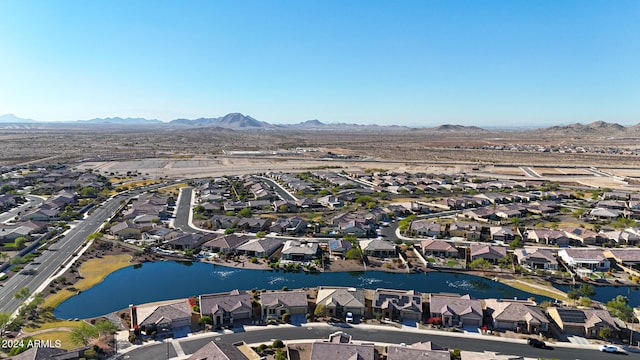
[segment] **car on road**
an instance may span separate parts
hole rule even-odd
[[[346,315],[345,319],[347,323],[353,323],[354,320],[352,312],[347,312]]]
[[[619,348],[613,345],[605,345],[607,344],[599,346],[599,350],[602,352],[605,352],[614,353],[619,351]]]
[[[533,338],[528,338],[527,340],[527,344],[533,347],[540,348],[545,348],[546,346],[546,345],[543,341]]]

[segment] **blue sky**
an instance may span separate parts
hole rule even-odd
[[[446,0],[360,1],[356,0],[134,1],[1,0],[0,5],[0,112],[43,121],[86,119],[98,117],[142,117],[169,120],[177,118],[216,117],[238,111],[271,123],[294,123],[315,118],[328,123],[341,122],[433,126],[447,123],[484,126],[534,126],[603,120],[627,125],[640,122],[640,0],[540,0],[468,1]]]

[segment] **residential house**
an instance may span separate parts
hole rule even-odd
[[[308,308],[308,303],[305,290],[300,290],[298,291],[274,291],[262,292],[260,296],[261,313],[264,321],[270,318],[282,319],[284,314],[289,314],[290,316],[307,314]]]
[[[614,209],[611,209],[598,207],[593,209],[592,209],[589,214],[591,217],[599,219],[608,220],[613,220],[621,216],[622,211]]]
[[[237,229],[243,231],[255,233],[262,231],[268,230],[271,224],[272,220],[265,218],[240,218],[237,223],[236,226]]]
[[[510,226],[491,226],[490,229],[490,237],[491,241],[498,241],[506,243],[510,242],[515,239],[515,234],[513,230]]]
[[[530,229],[524,232],[524,236],[527,241],[539,243],[548,245],[552,245],[565,246],[573,244],[575,240],[569,238],[564,231],[547,229]]]
[[[333,210],[339,208],[341,208],[344,204],[342,200],[337,197],[333,195],[328,195],[318,198],[318,200],[319,204],[329,209]]]
[[[406,346],[407,345],[389,345],[387,348],[387,360],[413,360],[417,359],[424,360],[450,360],[451,356],[450,352],[446,348],[436,345],[429,341],[430,342],[418,343]]]
[[[473,243],[470,247],[470,260],[473,261],[481,258],[489,261],[493,263],[497,263],[501,259],[505,257],[507,252],[505,247],[479,243]]]
[[[365,303],[364,290],[355,288],[333,287],[327,287],[319,286],[316,298],[316,306],[325,306],[325,315],[331,317],[344,318],[347,312],[351,312],[356,322],[359,318],[364,317],[365,311]]]
[[[142,230],[139,226],[131,221],[125,221],[120,223],[113,225],[110,229],[111,234],[121,239],[141,239]]]
[[[379,257],[381,258],[396,257],[396,246],[392,243],[388,241],[384,240],[374,239],[368,239],[366,240],[360,240],[359,245],[365,256]]]
[[[378,360],[380,357],[373,343],[359,344],[352,344],[350,336],[341,332],[331,334],[328,341],[317,341],[312,343],[310,360],[344,359],[349,360]]]
[[[234,344],[213,341],[209,341],[202,347],[186,359],[189,360],[250,360],[259,358],[259,355],[243,342],[240,346],[242,346],[242,351]],[[249,352],[249,354],[245,354],[245,352]]]
[[[576,335],[591,338],[599,338],[600,329],[607,327],[613,330],[614,332],[619,330],[614,319],[607,310],[597,309],[582,309],[566,308],[550,307],[546,310],[549,316],[558,326],[564,333]]]
[[[296,261],[309,261],[318,258],[322,251],[319,247],[318,242],[309,242],[294,240],[287,240],[284,244],[282,249],[281,254],[282,259]]]
[[[437,237],[441,235],[442,229],[442,225],[441,223],[425,220],[417,220],[410,223],[409,231],[419,236]]]
[[[558,270],[558,263],[551,250],[538,248],[524,248],[522,249],[516,249],[515,253],[518,263],[519,264],[533,270],[541,269],[544,270]]]
[[[567,236],[571,239],[577,240],[583,245],[592,245],[596,244],[598,234],[590,230],[584,228],[578,227],[573,227],[575,228],[563,229],[563,230]]]
[[[211,239],[213,235],[209,235],[205,236],[201,234],[188,233],[178,237],[165,241],[162,245],[163,248],[167,248],[175,250],[198,250],[202,244],[206,242]]]
[[[430,256],[446,258],[449,257],[458,257],[458,249],[457,249],[447,241],[431,239],[420,241],[420,245],[425,256]]]
[[[521,333],[539,334],[541,332],[545,332],[549,331],[549,320],[541,310],[536,306],[535,302],[526,300],[494,299],[485,299],[486,312],[491,316],[493,328],[497,329],[514,331]]]
[[[347,251],[351,250],[353,246],[351,242],[343,239],[333,239],[328,241],[328,247],[329,255],[335,257],[344,258]]]
[[[636,248],[612,248],[604,250],[603,255],[604,256],[609,259],[613,259],[617,263],[622,266],[638,270],[640,270],[640,249]]]
[[[279,218],[270,226],[269,231],[281,234],[286,234],[291,235],[302,234],[306,233],[308,222],[300,217],[292,217],[290,218]]]
[[[233,253],[236,251],[237,247],[247,242],[254,238],[246,235],[242,235],[231,234],[220,236],[212,240],[207,241],[202,245],[202,249],[209,252],[214,253]]]
[[[231,327],[242,324],[246,324],[251,320],[252,308],[250,295],[244,291],[234,290],[230,292],[202,295],[199,296],[200,311],[200,316],[210,316],[214,328],[225,327]]]
[[[34,346],[29,348],[25,351],[11,357],[10,360],[76,360],[85,359],[85,351],[88,349],[84,347],[74,350],[70,350],[42,345],[43,346]],[[42,342],[46,344],[45,340]]]
[[[270,238],[258,238],[256,239],[252,239],[241,245],[237,246],[237,253],[255,257],[269,257],[282,246],[282,241],[278,239]]]
[[[214,215],[209,219],[211,223],[211,228],[214,230],[233,228],[235,228],[241,218],[235,216],[219,215]]]
[[[33,229],[27,226],[21,225],[7,225],[0,223],[0,243],[12,242],[16,240],[17,238],[22,237],[28,239],[30,235],[33,231]]]
[[[449,225],[449,232],[450,236],[461,237],[467,240],[471,241],[480,240],[482,233],[482,227],[480,224],[468,222],[455,222]]]
[[[607,271],[610,267],[610,262],[604,255],[602,249],[585,249],[572,248],[568,249],[563,249],[559,250],[558,255],[567,265],[575,269],[586,269],[592,271]]]
[[[387,289],[377,289],[374,294],[372,306],[373,313],[391,321],[420,320],[422,317],[423,308],[422,307],[422,294],[414,290],[407,291]]]
[[[188,330],[191,324],[192,314],[189,304],[185,299],[161,305],[147,305],[139,306],[131,305],[129,306],[131,322],[131,328],[135,330],[139,330],[146,335],[150,335],[173,336],[175,330],[180,329],[182,331]]]
[[[635,246],[640,243],[640,234],[639,234],[629,229],[624,230],[604,231],[597,234],[600,240],[597,242],[612,242],[619,245],[624,245]]]
[[[443,294],[429,294],[429,313],[431,318],[441,318],[443,326],[454,326],[458,327],[467,326],[482,326],[483,314],[482,305],[481,301],[473,298],[469,295],[460,296]]]

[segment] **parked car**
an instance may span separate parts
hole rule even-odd
[[[543,341],[533,338],[528,338],[527,341],[528,345],[538,348],[545,348],[546,346],[546,345]]]
[[[347,323],[353,323],[354,320],[352,312],[348,312],[346,313],[346,317],[345,319]]]
[[[619,351],[618,347],[611,345],[601,345],[599,348],[600,351],[605,352],[614,353]]]

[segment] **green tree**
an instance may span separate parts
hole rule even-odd
[[[578,291],[585,296],[588,297],[594,296],[596,292],[595,293],[595,288],[593,285],[589,284],[582,284],[578,290]]]
[[[4,252],[0,252],[0,261],[5,262],[9,257],[9,255],[8,254]]]
[[[30,291],[28,287],[23,287],[14,294],[14,298],[24,301],[25,300],[29,297],[30,293]]]
[[[211,324],[212,324],[212,320],[210,316],[206,315],[203,315],[199,320],[200,325]]]
[[[600,329],[598,334],[601,339],[603,339],[607,340],[612,338],[613,336],[613,331],[610,327],[606,326],[601,328]]]
[[[85,346],[89,344],[92,339],[98,338],[99,334],[98,329],[94,326],[83,321],[79,326],[73,328],[69,336],[71,341],[75,344],[79,346]]]
[[[580,293],[579,291],[575,289],[572,289],[567,292],[567,297],[572,300],[578,300],[580,297]]]
[[[28,238],[22,237],[18,237],[17,239],[16,237],[14,244],[15,242],[15,247],[20,250],[24,248],[24,244],[26,243],[27,239]]]
[[[514,239],[509,245],[510,249],[522,248],[524,245],[521,237],[517,235]]]
[[[265,231],[259,231],[256,233],[256,237],[259,238],[263,237],[267,234],[266,233]]]
[[[361,249],[357,248],[354,247],[346,252],[345,254],[345,258],[351,260],[357,260],[362,259],[363,255]]]
[[[250,208],[242,208],[238,213],[239,216],[245,218],[249,218],[253,216],[252,212]]]
[[[314,311],[314,316],[317,317],[322,317],[326,315],[326,309],[325,305],[321,304],[317,304]]]
[[[469,268],[474,269],[484,270],[489,269],[493,266],[491,262],[487,260],[482,258],[479,258],[474,260],[469,263]]]
[[[9,325],[11,321],[11,315],[8,313],[2,312],[4,313],[0,313],[0,337],[4,336],[4,333]]]
[[[205,209],[203,205],[198,205],[192,210],[196,213],[204,213]]]
[[[592,303],[592,301],[590,298],[586,297],[580,297],[580,298],[579,302],[580,306],[587,307],[591,307]]]
[[[284,347],[284,344],[282,340],[278,339],[277,339],[273,341],[272,346],[273,348],[280,349]]]
[[[83,197],[89,197],[91,198],[96,197],[97,193],[97,191],[94,187],[90,186],[86,186],[88,187],[85,187],[80,190],[80,195]]]
[[[235,232],[237,230],[234,228],[226,228],[224,232],[224,233],[228,235],[229,234],[231,234]]]
[[[633,310],[628,304],[628,299],[621,295],[619,295],[610,301],[606,303],[606,307],[609,312],[613,315],[625,321],[630,321],[633,316]]]
[[[118,326],[111,322],[112,321],[104,320],[99,320],[94,325],[100,335],[102,335],[113,334],[119,330]]]

